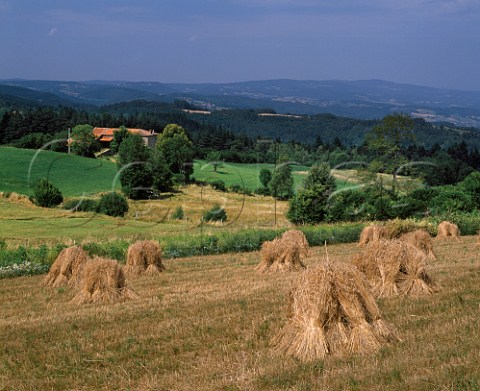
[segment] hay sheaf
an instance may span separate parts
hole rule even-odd
[[[325,261],[313,267],[309,267],[306,272],[301,274],[295,286],[289,293],[289,303],[288,318],[286,324],[272,339],[272,343],[277,350],[294,356],[303,361],[323,359],[328,355],[342,355],[356,353],[369,353],[377,350],[386,343],[400,340],[394,328],[382,319],[378,306],[362,274],[353,266],[332,263],[328,260]]]
[[[393,240],[382,240],[370,243],[361,254],[357,254],[352,261],[353,265],[363,272],[369,283],[373,293],[377,297],[388,297],[402,295],[427,295],[438,291],[439,287],[427,274],[427,255],[421,250],[409,243],[397,239]]]
[[[439,224],[437,233],[437,237],[436,237],[438,240],[453,239],[457,241],[460,241],[460,232],[457,225],[449,222],[448,221],[444,221]]]
[[[139,296],[132,290],[125,285],[125,276],[123,270],[116,260],[106,259],[96,257],[91,261],[87,263],[83,271],[80,286],[80,292],[72,299],[72,303],[76,304],[99,303],[114,303],[131,299],[135,299]]]
[[[371,225],[373,226],[368,226],[363,229],[360,236],[359,242],[359,246],[364,246],[371,242],[375,242],[381,240],[379,239],[388,238],[388,231],[385,227],[381,226],[377,226]]]
[[[402,235],[399,239],[403,241],[411,244],[416,247],[422,251],[427,255],[427,259],[432,260],[436,260],[436,256],[433,250],[433,243],[432,238],[426,230],[420,229]]]
[[[299,250],[300,256],[304,257],[308,256],[309,245],[307,239],[305,235],[302,231],[296,230],[289,230],[284,232],[281,238],[283,242],[287,242],[294,246],[298,246]]]
[[[78,285],[84,268],[90,259],[87,253],[79,246],[73,246],[62,250],[51,267],[47,275],[44,280],[44,285],[52,287],[58,287],[66,285]]]
[[[261,260],[255,269],[258,273],[283,272],[291,272],[305,269],[305,265],[303,263],[301,258],[305,255],[308,248],[306,250],[302,242],[295,241],[292,237],[287,237],[286,239],[278,238],[263,243],[260,250]]]
[[[131,275],[150,274],[157,274],[161,272],[165,269],[162,263],[162,250],[159,244],[154,241],[144,240],[146,241],[137,241],[128,248],[126,264],[124,268],[124,272]]]

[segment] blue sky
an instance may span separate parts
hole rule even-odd
[[[282,78],[323,80],[328,79],[379,79],[423,85],[480,91],[480,0],[215,0],[0,0],[0,79],[11,78],[66,80],[118,80],[174,82],[224,82]]]

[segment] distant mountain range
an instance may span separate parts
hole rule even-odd
[[[393,112],[403,112],[433,122],[446,122],[461,126],[480,126],[480,91],[459,91],[394,83],[380,80],[346,81],[335,80],[325,81],[270,80],[246,82],[213,84],[188,84],[148,82],[102,81],[74,82],[63,81],[15,80],[0,80],[0,103],[5,102],[28,103],[40,105],[90,105],[99,106],[136,100],[160,101],[165,102],[183,99],[200,108],[211,110],[231,108],[272,109],[280,113],[305,114],[330,113],[341,116],[366,119],[379,118]]]

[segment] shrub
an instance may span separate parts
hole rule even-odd
[[[461,184],[461,185],[470,196],[472,199],[476,208],[480,208],[480,172],[476,171],[468,175]]]
[[[422,188],[416,189],[401,198],[399,202],[403,205],[398,211],[397,215],[401,218],[404,218],[412,216],[424,217],[430,213],[431,205],[431,201],[439,192],[439,188],[426,187]]]
[[[436,232],[436,227],[431,223],[427,221],[422,220],[406,219],[403,220],[398,218],[393,220],[388,221],[385,226],[386,226],[389,236],[397,238],[406,233],[414,231],[418,229],[422,229],[427,231],[431,236],[435,236]]]
[[[186,217],[184,215],[184,211],[182,207],[183,206],[177,206],[177,207],[173,213],[172,214],[171,218],[177,220],[182,220]]]
[[[227,215],[225,210],[219,204],[215,204],[210,210],[205,212],[203,215],[203,221],[218,221],[225,222],[227,219]]]
[[[241,193],[241,192],[243,189],[241,185],[237,184],[235,184],[231,185],[228,189],[228,191],[237,193]]]
[[[99,212],[110,216],[117,217],[123,217],[127,213],[129,208],[127,200],[123,195],[114,192],[103,194],[99,202],[98,209]]]
[[[471,195],[465,191],[462,187],[458,186],[452,186],[449,185],[438,188],[439,192],[437,194],[431,201],[432,208],[435,214],[448,212],[463,211],[470,211],[474,209]]]
[[[291,199],[289,209],[286,216],[288,220],[296,224],[314,224],[324,220],[326,211],[326,203],[328,196],[326,193],[326,187],[318,185],[313,189],[306,189],[300,192]]]
[[[63,207],[64,209],[71,210],[74,212],[98,212],[99,204],[100,203],[96,200],[92,199],[81,198],[79,199],[72,199],[65,202],[64,201]]]
[[[82,248],[91,256],[95,256],[108,258],[115,259],[119,261],[125,261],[129,243],[121,240],[106,242],[102,243],[98,242],[93,242],[82,244]]]
[[[212,182],[211,181],[210,185],[213,189],[224,192],[226,191],[226,187],[224,182],[220,180],[217,180]]]
[[[265,188],[260,187],[260,188],[255,189],[255,193],[259,195],[263,195],[266,196],[270,195],[270,191],[268,187],[263,187]]]
[[[43,207],[53,207],[58,205],[63,202],[63,198],[62,194],[59,189],[46,179],[40,179],[36,184],[34,188],[34,196],[36,204]]]
[[[328,199],[326,208],[327,212],[326,221],[330,222],[345,221],[357,221],[365,218],[368,208],[366,208],[366,194],[362,191],[352,189],[341,191],[336,193]]]

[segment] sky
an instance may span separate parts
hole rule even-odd
[[[19,78],[29,79],[81,81],[90,80],[115,80],[201,83],[246,81],[272,79],[325,80],[335,79],[348,80],[380,79],[396,82],[455,89],[480,90],[480,0],[182,0],[0,0],[0,79]]]

